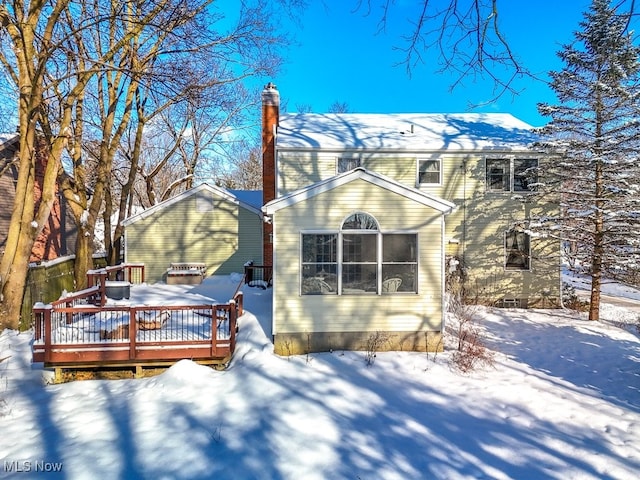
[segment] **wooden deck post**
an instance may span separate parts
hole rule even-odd
[[[51,316],[52,308],[48,307],[43,309],[44,315],[44,362],[47,363],[51,361],[51,339],[52,333]]]
[[[129,326],[129,360],[135,360],[137,356],[136,350],[137,350],[136,342],[137,330],[137,324],[136,320],[137,314],[135,307],[131,307],[129,310],[129,315],[130,319]]]
[[[219,305],[211,305],[211,316],[212,314],[211,322],[211,326],[212,330],[211,335],[211,346],[210,355],[212,358],[217,356],[217,334],[218,316],[217,312],[220,307]]]
[[[235,300],[231,300],[229,303],[229,319],[230,337],[229,354],[232,356],[235,350],[236,337],[237,313],[237,308]]]

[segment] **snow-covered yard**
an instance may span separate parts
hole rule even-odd
[[[137,380],[100,380],[41,386],[41,366],[30,364],[30,334],[4,331],[0,341],[0,381],[0,458],[3,478],[26,478],[47,472],[50,478],[321,479],[465,479],[469,478],[516,479],[636,479],[640,468],[640,340],[636,332],[608,322],[591,323],[573,312],[558,310],[512,310],[480,309],[477,313],[491,349],[496,352],[494,367],[464,375],[450,369],[451,352],[428,354],[397,352],[378,354],[372,367],[366,365],[364,352],[341,352],[284,358],[273,355],[270,339],[271,290],[244,287],[246,315],[241,317],[237,351],[228,370],[221,372],[183,360],[159,376]],[[199,285],[197,293],[217,298],[215,292],[233,286],[233,278],[216,278]],[[626,321],[635,317],[621,308],[605,307],[602,312],[610,319]],[[195,287],[182,286],[184,295],[173,295],[177,301]]]

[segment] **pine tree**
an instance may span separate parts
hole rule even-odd
[[[550,180],[541,189],[541,193],[559,193],[562,217],[546,223],[563,239],[573,266],[591,276],[590,320],[599,320],[601,286],[604,278],[622,278],[638,268],[640,256],[640,164],[638,156],[640,151],[640,48],[633,43],[633,33],[628,29],[631,15],[620,12],[606,0],[594,0],[580,25],[581,30],[574,34],[574,43],[563,46],[558,55],[565,65],[561,71],[551,72],[551,85],[559,101],[557,105],[541,104],[539,110],[541,114],[551,117],[551,122],[541,130],[542,140],[538,146],[556,156],[556,160],[545,174]]]

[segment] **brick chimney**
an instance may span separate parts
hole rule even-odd
[[[279,119],[279,108],[280,102],[279,93],[275,84],[269,82],[262,91],[262,155],[263,177],[263,205],[276,198],[275,142],[276,134],[276,129]],[[271,223],[264,223],[263,228],[263,264],[267,266],[273,266],[273,227]]]

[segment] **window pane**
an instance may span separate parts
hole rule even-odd
[[[419,164],[419,184],[440,184],[440,161],[436,160],[421,160]]]
[[[333,234],[303,234],[303,262],[337,262],[336,248],[337,242],[337,235]]]
[[[416,255],[417,235],[413,234],[383,234],[383,262],[416,262]]]
[[[377,262],[377,250],[376,246],[377,242],[377,235],[359,234],[343,234],[343,262],[347,263],[360,262]]]
[[[524,232],[515,230],[511,230],[505,234],[505,266],[507,269],[520,270],[530,270],[530,236]]]
[[[366,213],[359,212],[351,215],[343,222],[342,230],[378,230],[378,225],[376,220],[370,215]]]
[[[382,266],[383,283],[382,284],[382,293],[407,292],[417,293],[417,284],[416,280],[417,276],[417,264],[386,264]]]
[[[337,277],[335,264],[315,264],[311,265],[304,265],[302,269],[302,282],[301,291],[303,295],[316,295],[337,294]]]
[[[326,294],[337,294],[337,234],[302,234],[302,279],[301,292],[303,295]]]
[[[343,173],[354,169],[360,166],[360,158],[339,158],[338,161],[337,173]]]
[[[377,292],[377,264],[344,264],[342,272],[342,293],[345,294],[364,293],[368,292],[373,293]]]
[[[530,185],[537,183],[538,173],[537,175],[538,159],[514,159],[514,191],[531,191]]]
[[[498,160],[487,159],[486,164],[487,185],[487,189],[491,191],[510,191],[510,161],[502,159]]]

